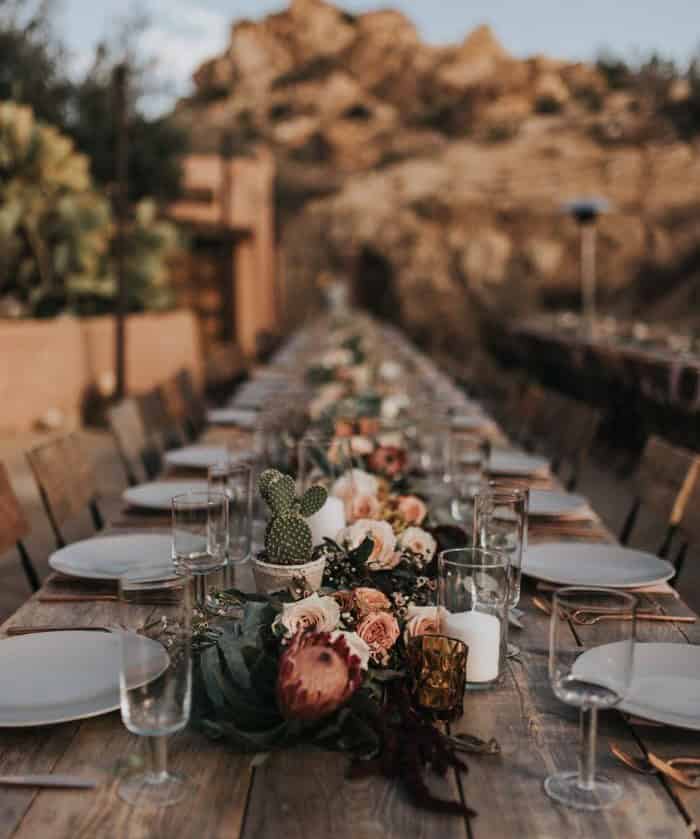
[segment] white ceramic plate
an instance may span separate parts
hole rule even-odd
[[[522,571],[529,576],[550,583],[564,585],[599,586],[626,588],[649,585],[669,580],[674,574],[674,568],[670,563],[648,553],[615,545],[599,544],[581,544],[564,542],[529,546],[523,557]]]
[[[122,497],[127,505],[142,508],[171,511],[171,501],[174,496],[191,492],[207,492],[208,486],[206,481],[162,481],[142,484],[129,488],[123,492]]]
[[[491,454],[489,465],[489,471],[493,474],[528,476],[538,474],[546,474],[549,470],[549,461],[545,458],[521,452],[508,450],[494,450]]]
[[[587,499],[579,495],[562,492],[531,489],[529,496],[529,515],[534,516],[578,518],[587,518],[590,514]]]
[[[95,716],[116,710],[120,706],[119,679],[121,663],[120,634],[116,632],[86,631],[57,631],[13,637],[0,641],[0,671],[3,675],[3,685],[0,694],[0,727],[19,727],[52,724]],[[126,640],[139,666],[138,676],[129,680],[132,685],[144,684],[158,677],[168,665],[168,654],[158,642],[129,633]],[[146,672],[140,669],[146,661]]]
[[[242,410],[229,408],[210,410],[208,413],[208,423],[216,425],[233,425],[248,430],[252,430],[256,427],[258,416],[258,412],[250,410]]]
[[[172,570],[172,540],[169,534],[134,533],[114,536],[96,537],[73,543],[53,553],[49,560],[50,567],[55,571],[72,576],[88,579],[105,580],[116,580],[133,570],[160,572],[168,569]]]
[[[652,721],[694,730],[700,731],[700,646],[682,643],[673,644],[652,642],[635,644],[633,677],[627,696],[617,707],[621,710]],[[591,678],[603,684],[614,684],[621,667],[621,642],[594,648],[585,652],[576,662],[575,669],[577,673],[590,674]]]
[[[170,466],[182,468],[203,469],[207,469],[227,459],[227,452],[226,448],[222,446],[204,445],[191,445],[166,452],[165,457],[165,462]]]

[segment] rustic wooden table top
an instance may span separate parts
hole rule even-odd
[[[176,806],[160,810],[132,808],[117,797],[118,766],[143,749],[143,741],[127,732],[117,712],[86,720],[34,729],[0,729],[0,774],[61,772],[98,774],[104,781],[95,792],[0,788],[0,839],[94,839],[100,837],[183,839],[276,839],[280,837],[354,839],[408,839],[414,837],[478,839],[509,837],[689,837],[700,820],[700,791],[687,790],[656,776],[640,776],[621,766],[608,752],[611,741],[638,756],[645,747],[661,756],[700,755],[700,733],[628,721],[617,711],[602,713],[599,743],[599,767],[625,784],[626,800],[608,812],[591,814],[574,811],[552,803],[543,792],[543,780],[551,771],[576,767],[579,736],[577,711],[554,698],[547,676],[548,618],[533,606],[534,585],[525,584],[521,604],[526,628],[512,637],[522,649],[519,657],[509,661],[503,682],[496,690],[466,695],[464,716],[454,729],[499,740],[501,755],[468,758],[469,774],[435,781],[434,787],[453,797],[461,796],[479,815],[470,820],[427,813],[412,806],[394,783],[379,777],[346,781],[347,757],[308,748],[276,753],[261,761],[236,753],[189,730],[171,738],[171,766],[190,777],[192,797]],[[54,576],[0,630],[0,634],[13,625],[100,625],[116,623],[118,605],[112,601],[65,603],[39,602],[45,592],[98,590],[88,584]],[[700,643],[700,624],[639,623],[640,640]],[[112,525],[117,532],[167,527],[167,516],[136,516],[126,512]],[[691,614],[681,601],[668,594],[644,594],[645,606],[670,614]],[[606,625],[577,628],[604,644]]]

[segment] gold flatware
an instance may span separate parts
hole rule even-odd
[[[614,613],[607,609],[591,607],[577,610],[568,615],[575,624],[582,625],[594,625],[605,620],[632,620],[632,613]],[[661,614],[656,612],[638,612],[636,616],[637,620],[683,623],[695,623],[698,619],[694,616],[677,616]],[[532,599],[534,606],[549,616],[552,612],[551,606],[543,599],[536,596]],[[568,616],[562,615],[562,619]]]
[[[18,636],[38,633],[62,631],[94,631],[111,632],[110,628],[106,626],[101,626],[91,625],[92,626],[79,625],[55,626],[57,625],[31,626],[16,625],[9,627],[4,630],[7,636]]]
[[[665,760],[650,752],[649,751],[648,756],[650,764],[658,771],[665,775],[684,787],[692,789],[700,789],[700,758],[685,757],[673,758],[669,760]],[[683,771],[680,766],[696,767],[688,771]]]
[[[656,774],[657,770],[651,766],[647,758],[634,756],[624,751],[615,743],[610,743],[609,747],[612,754],[620,761],[635,771],[641,774],[651,775]]]
[[[650,751],[646,757],[638,757],[631,755],[620,748],[616,743],[610,743],[610,752],[621,762],[638,773],[647,775],[662,774],[689,789],[700,789],[700,758],[690,757],[681,757],[664,760]],[[679,767],[695,767],[686,772]]]
[[[579,610],[571,614],[571,618],[574,623],[578,625],[592,626],[607,620],[620,620],[625,621],[632,620],[634,616],[630,613],[623,613],[617,614],[613,613],[593,614],[585,610]],[[695,623],[697,618],[690,616],[681,616],[683,617],[647,612],[638,612],[636,615],[636,620],[664,622],[686,623]]]
[[[38,595],[37,601],[43,603],[81,602],[108,601],[117,601],[119,597],[115,594],[87,594],[58,594],[48,594]]]

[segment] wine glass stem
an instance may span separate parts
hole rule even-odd
[[[596,755],[598,718],[596,708],[582,708],[581,713],[581,726],[582,732],[581,753],[579,775],[579,786],[586,790],[592,790],[595,785]]]
[[[152,783],[162,783],[166,781],[168,777],[167,764],[167,736],[153,736],[149,738],[150,742],[152,759],[151,780]]]
[[[207,591],[207,574],[198,573],[194,574],[195,600],[196,606],[201,612],[205,611]]]

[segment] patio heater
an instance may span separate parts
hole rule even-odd
[[[596,240],[597,228],[596,223],[599,215],[609,210],[609,203],[603,198],[579,198],[565,204],[563,209],[577,221],[580,231],[581,291],[582,316],[585,329],[590,338],[595,338],[596,330]]]

